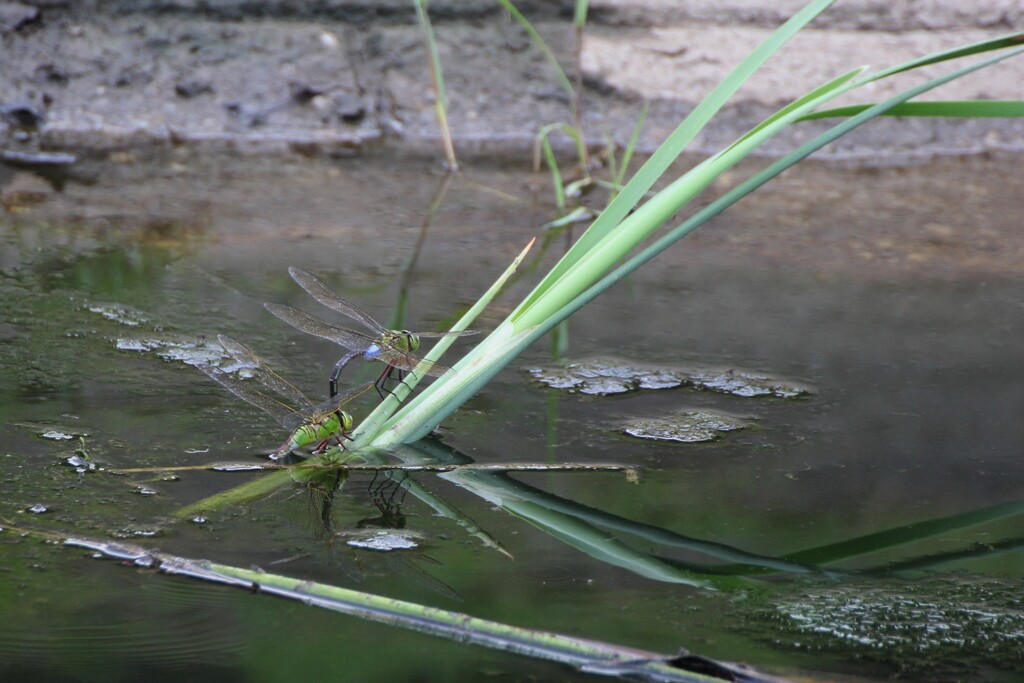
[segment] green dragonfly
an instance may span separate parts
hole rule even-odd
[[[314,443],[317,451],[323,450],[332,438],[344,449],[343,439],[348,438],[353,425],[353,417],[341,407],[368,390],[373,384],[368,384],[316,405],[296,387],[272,370],[263,359],[242,343],[221,334],[217,339],[238,366],[248,372],[265,387],[287,401],[267,395],[239,377],[218,367],[206,365],[199,366],[200,370],[238,397],[273,416],[284,426],[294,432],[270,457],[275,460],[283,458],[292,451]],[[288,403],[301,407],[295,410]]]
[[[359,307],[341,298],[316,276],[300,268],[290,267],[289,274],[298,284],[320,303],[359,322],[374,334],[370,335],[330,324],[308,313],[283,304],[265,303],[265,308],[278,318],[301,331],[329,340],[346,348],[350,351],[336,363],[329,382],[330,396],[336,395],[338,378],[349,361],[360,355],[370,361],[379,361],[387,365],[374,384],[379,393],[384,384],[397,370],[400,381],[403,373],[413,370],[423,361],[413,353],[419,348],[421,338],[440,338],[454,336],[466,336],[479,333],[472,330],[459,332],[435,333],[387,329]],[[450,368],[434,363],[427,363],[425,374],[433,376],[441,375]]]

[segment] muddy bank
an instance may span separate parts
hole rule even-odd
[[[303,153],[348,154],[382,144],[432,154],[438,146],[433,94],[422,38],[409,2],[271,2],[166,0],[74,3],[58,0],[0,3],[1,79],[8,151],[106,148],[157,143],[289,148]],[[645,100],[652,106],[640,146],[651,150],[723,75],[803,1],[789,0],[768,7],[744,0],[723,3],[607,0],[594,3],[582,51],[584,124],[591,142],[627,138]],[[853,66],[891,64],[946,47],[1001,34],[1020,24],[1022,9],[1013,2],[926,2],[886,3],[860,0],[836,5],[767,66],[760,77],[740,93],[695,145],[702,150],[719,148],[787,100]],[[450,98],[450,122],[462,154],[525,154],[540,126],[570,119],[569,101],[551,68],[524,32],[490,1],[431,3]],[[913,155],[1024,149],[1024,123],[990,118],[982,121],[894,120],[876,122],[824,153],[829,156],[898,159]],[[1020,98],[1024,60],[1014,60],[950,85],[934,98]],[[518,3],[572,74],[574,40],[569,3]],[[771,144],[768,153],[779,153],[826,125],[806,124]],[[875,89],[870,96],[878,99],[913,81],[907,80]]]

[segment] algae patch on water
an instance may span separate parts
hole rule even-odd
[[[836,652],[845,658],[893,669],[902,678],[913,680],[1005,680],[988,674],[1001,670],[1015,680],[1024,672],[1024,594],[1019,583],[1007,580],[945,577],[908,582],[838,586],[810,589],[774,602],[752,620],[771,625],[762,632],[771,632],[774,648],[811,652]]]
[[[89,312],[98,314],[109,320],[126,326],[135,327],[149,322],[150,318],[144,313],[132,307],[119,304],[107,303],[96,303],[91,304],[86,307]]]
[[[696,443],[712,441],[720,438],[723,433],[742,429],[749,426],[750,421],[725,414],[707,411],[687,411],[664,418],[635,418],[628,421],[621,428],[626,434],[639,438],[663,441],[670,441],[686,443]]]
[[[752,371],[706,366],[659,366],[606,357],[601,357],[545,367],[528,368],[527,372],[537,381],[549,387],[575,393],[594,395],[611,395],[647,389],[666,389],[685,387],[743,397],[801,398],[814,393],[808,386]]]
[[[421,540],[420,536],[417,532],[409,530],[365,529],[367,530],[351,530],[338,534],[346,539],[346,544],[352,547],[383,552],[414,549],[420,546]]]
[[[193,366],[219,364],[225,357],[223,350],[217,345],[203,339],[163,339],[155,338],[118,338],[115,342],[115,348],[122,351],[130,351],[144,353],[152,353],[167,361],[180,362]]]

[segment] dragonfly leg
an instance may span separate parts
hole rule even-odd
[[[346,439],[353,440],[346,432],[321,440],[313,450],[313,454],[319,454],[327,450],[327,446],[333,441],[336,441],[342,450],[347,450],[342,439]]]
[[[407,373],[399,369],[398,374],[399,382],[411,390],[411,388],[406,384],[404,380],[407,375]]]
[[[384,400],[385,394],[389,395],[393,395],[393,391],[387,388],[387,383],[396,368],[389,364],[384,369],[374,384],[374,386],[381,400]]]
[[[342,357],[336,364],[329,381],[329,397],[334,398],[338,393],[338,380],[342,371],[349,362],[357,355],[361,352],[353,351]]]
[[[345,432],[334,437],[337,442],[339,446],[342,450],[347,450],[347,449],[342,439],[347,439],[351,442],[353,440],[351,436]]]
[[[408,388],[410,387],[404,382],[405,372],[395,366],[388,365],[375,383],[375,387],[382,400],[384,399],[384,394],[390,395],[394,395],[394,392],[386,386],[387,382],[397,373],[398,383],[404,385]],[[399,403],[403,403],[403,399],[399,399]]]
[[[322,441],[318,447],[318,453],[320,448],[331,442],[332,438],[343,451],[347,449],[343,441],[343,439],[353,440],[349,434],[345,432],[340,433]]]

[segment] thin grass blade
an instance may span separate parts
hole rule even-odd
[[[627,214],[633,208],[726,102],[758,68],[801,29],[836,0],[813,0],[777,29],[702,100],[638,171],[622,191],[518,308],[513,315],[514,320],[584,255],[603,240],[606,234],[615,229]]]
[[[908,102],[895,107],[881,115],[886,116],[918,117],[1015,118],[1024,117],[1024,100],[960,100],[950,101]],[[845,118],[855,116],[872,107],[876,104],[870,103],[823,110],[800,117],[800,121],[830,118]]]
[[[535,334],[542,334],[566,317],[587,303],[610,286],[638,268],[669,246],[722,212],[730,206],[819,149],[852,130],[916,96],[978,70],[1024,53],[1024,49],[1017,49],[959,69],[909,89],[848,119],[779,160],[731,190],[695,215],[660,238],[595,284],[547,322],[537,327]]]
[[[882,70],[872,75],[868,80],[878,80],[899,73],[949,60],[972,56],[995,50],[1010,48],[1017,46],[1024,45],[1024,32],[1017,32],[994,38],[986,39],[970,44],[942,51],[911,60]]]
[[[636,123],[624,151],[618,170],[613,176],[615,184],[621,186],[630,165],[649,111],[649,102],[645,101],[642,107]]]
[[[559,83],[567,93],[571,102],[575,102],[575,89],[559,63],[556,57],[541,36],[529,21],[510,0],[496,0],[526,32],[537,48],[541,51],[552,68]]]
[[[440,130],[446,158],[449,169],[455,171],[458,166],[447,115],[448,107],[448,100],[437,42],[426,7],[426,0],[413,0],[418,21],[422,29],[430,58],[431,74],[435,92],[435,111]]]

